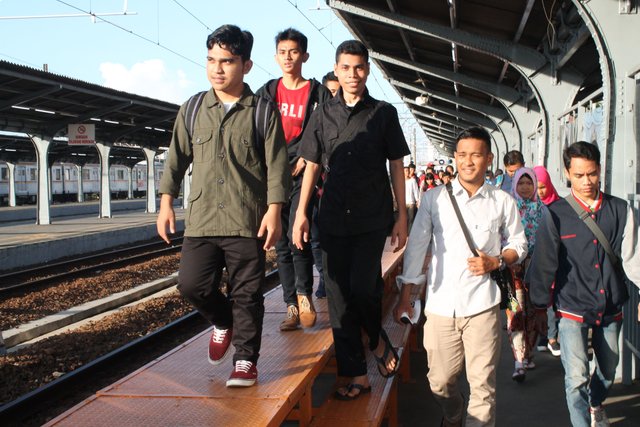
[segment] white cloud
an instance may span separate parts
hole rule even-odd
[[[102,63],[99,68],[103,79],[103,85],[112,88],[123,91],[179,104],[183,103],[191,94],[193,82],[189,81],[185,72],[181,70],[168,70],[163,61],[158,59],[152,59],[134,64],[129,70],[124,64],[108,62]]]

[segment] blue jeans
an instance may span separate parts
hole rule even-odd
[[[574,427],[590,427],[589,406],[596,407],[603,403],[614,380],[619,357],[618,339],[621,327],[621,321],[615,322],[603,327],[593,326],[592,337],[592,345],[596,362],[595,372],[591,373],[589,368],[588,351],[588,332],[590,325],[565,318],[561,318],[559,322],[559,339],[562,346],[561,359],[565,372],[565,391],[571,422]]]
[[[280,240],[275,244],[279,276],[282,284],[283,298],[286,305],[298,305],[297,295],[311,296],[313,292],[313,266],[314,260],[311,245],[307,242],[302,250],[298,249],[292,242],[292,231],[295,220],[295,214],[299,203],[301,178],[293,182],[292,192],[289,201],[282,206],[281,215],[282,234]],[[310,202],[307,211],[307,218],[311,218],[313,206]]]
[[[556,312],[551,305],[547,310],[547,315],[548,323],[547,321],[548,326],[547,339],[557,340],[558,334],[558,319],[556,316]]]

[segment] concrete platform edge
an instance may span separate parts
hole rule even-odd
[[[147,283],[128,290],[117,293],[108,297],[83,304],[41,319],[38,319],[28,323],[6,331],[2,333],[6,347],[12,347],[47,333],[79,321],[96,315],[116,307],[124,305],[171,286],[177,283],[178,277],[177,272],[170,276]]]

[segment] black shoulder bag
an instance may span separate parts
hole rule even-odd
[[[518,303],[514,294],[513,278],[509,268],[504,268],[503,270],[497,269],[490,272],[491,278],[495,281],[499,288],[501,293],[500,309],[505,309],[508,307],[515,311],[514,302]],[[447,183],[446,188],[448,193],[457,217],[468,245],[471,251],[475,257],[478,257],[479,255],[474,245],[469,231],[463,218],[456,200],[453,194],[451,183]]]

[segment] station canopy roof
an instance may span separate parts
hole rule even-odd
[[[554,0],[358,0],[348,1],[326,0],[328,4],[353,34],[369,48],[371,57],[405,102],[422,128],[441,153],[451,155],[456,134],[467,126],[478,125],[494,129],[497,123],[514,121],[508,110],[515,102],[535,112],[540,108],[526,79],[512,64],[518,62],[536,70],[547,69],[550,63],[561,78],[561,70],[567,69],[582,76],[584,89],[578,96],[585,96],[602,85],[597,50],[588,30],[572,2],[558,2]]]
[[[25,134],[34,135],[50,139],[52,143],[49,149],[50,165],[55,161],[79,164],[98,163],[98,154],[95,146],[68,145],[66,140],[69,124],[94,124],[96,140],[112,147],[110,154],[111,162],[132,166],[145,159],[141,148],[146,148],[159,152],[161,147],[168,147],[175,118],[180,105],[128,93],[0,60],[0,132],[0,160],[16,162],[35,162],[36,156],[33,145]]]

